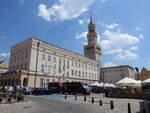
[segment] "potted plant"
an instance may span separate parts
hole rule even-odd
[[[11,102],[12,98],[12,96],[11,95],[7,95],[6,98],[7,102]]]
[[[18,93],[17,96],[17,101],[24,100],[24,95],[20,93]]]

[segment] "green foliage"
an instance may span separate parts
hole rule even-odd
[[[12,96],[11,95],[7,95],[6,98],[7,102],[11,102],[12,98]]]
[[[20,93],[17,93],[17,101],[24,100],[24,94]]]
[[[2,88],[2,91],[0,95],[0,103],[3,99],[4,97],[6,100],[6,102],[11,102],[12,100],[13,99],[19,101],[24,100],[24,90],[12,91],[11,93],[8,88]]]

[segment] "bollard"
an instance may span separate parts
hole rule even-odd
[[[65,101],[67,98],[67,94],[65,94]]]
[[[86,101],[86,94],[84,97],[84,101]]]
[[[110,101],[110,108],[113,109],[114,109],[114,102],[112,101]]]
[[[129,102],[128,105],[128,113],[131,113],[131,107]]]
[[[142,102],[142,106],[141,111],[142,113],[146,113],[145,109],[144,102]]]
[[[99,105],[102,106],[102,100],[99,100]]]
[[[92,97],[92,101],[90,102],[94,103],[94,97]]]
[[[75,100],[77,100],[77,95],[75,93]]]

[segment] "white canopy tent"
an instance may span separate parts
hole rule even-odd
[[[91,86],[95,86],[102,87],[106,87],[113,88],[118,87],[113,84],[111,83],[106,83],[100,82],[102,83],[95,82],[89,85]]]
[[[144,79],[143,83],[150,83],[150,78],[149,78],[145,80]]]
[[[90,84],[90,86],[96,86],[100,87],[101,85],[97,82],[93,82],[95,83]]]
[[[118,87],[117,86],[111,83],[110,86],[110,87],[114,88]]]
[[[117,82],[116,84],[120,86],[126,86],[137,87],[141,87],[141,82],[139,81],[137,81],[131,78],[125,77],[125,78]]]

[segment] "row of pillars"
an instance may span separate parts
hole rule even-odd
[[[110,109],[113,110],[114,108],[114,101],[110,101]],[[128,113],[131,113],[131,106],[129,102],[128,105]],[[95,103],[94,97],[91,98],[91,103]],[[99,105],[102,106],[103,105],[102,100],[99,100]],[[84,97],[84,101],[86,102],[87,101],[87,97],[85,95]],[[67,98],[67,94],[65,94],[65,101]],[[77,100],[77,96],[76,94],[74,99]]]

